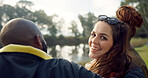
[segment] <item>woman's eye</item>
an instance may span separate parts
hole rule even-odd
[[[107,40],[107,38],[102,36],[101,39],[106,40]]]
[[[97,35],[95,34],[90,34],[94,37]]]

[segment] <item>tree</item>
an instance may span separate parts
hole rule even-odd
[[[14,18],[16,13],[15,12],[15,8],[9,5],[3,4],[4,5],[0,6],[0,29],[1,29],[3,24],[4,24],[11,19]]]
[[[148,38],[148,0],[125,0],[121,2],[121,6],[126,5],[131,5],[135,7],[142,16],[144,20],[144,22],[143,26],[139,29],[137,30],[137,34],[135,35],[140,36],[147,36]]]
[[[40,29],[47,29],[51,36],[56,36],[57,32],[56,23],[54,23],[52,19],[56,16],[55,15],[49,16],[42,10],[38,10],[40,11],[36,11],[33,13],[34,19],[35,17],[34,22],[36,22],[38,24]]]
[[[50,29],[49,27],[48,30],[50,33],[52,37],[56,37],[57,32],[56,25],[54,24],[52,24]]]
[[[80,34],[77,27],[78,27],[76,22],[74,21],[71,22],[71,27],[68,28],[71,29],[73,34],[74,34],[75,38],[76,37]]]
[[[14,6],[3,4],[5,5],[0,6],[0,11],[1,9],[0,14],[0,24],[1,22],[0,27],[1,30],[3,24],[4,24],[10,20],[14,18],[24,18],[30,20],[34,22],[38,25],[40,29],[47,29],[47,33],[49,31],[52,36],[55,36],[57,34],[56,23],[54,23],[52,19],[53,19],[54,15],[50,16],[49,16],[42,10],[40,10],[33,12],[25,7],[21,7],[17,6],[17,5],[13,7]]]
[[[1,11],[0,11],[0,15],[1,19],[0,17],[0,23],[3,24],[4,24],[10,20],[14,18],[22,18],[31,19],[32,15],[31,16],[32,12],[26,8],[22,8],[18,7],[19,6],[14,7],[10,5],[5,4],[2,6],[0,6],[0,10],[3,10]]]
[[[85,30],[86,32],[85,23],[85,18],[81,15],[78,16],[78,17],[80,21],[83,28],[83,32],[82,33],[83,37],[87,37],[86,36]]]
[[[26,0],[21,0],[17,2],[16,5],[16,6],[23,7],[27,8],[27,6],[30,10],[32,5],[33,6],[34,5],[33,2]]]
[[[31,20],[33,20],[33,16],[32,18],[33,14],[32,16],[33,12],[28,9],[24,7],[20,8],[22,7],[15,6],[16,17],[23,18]]]
[[[54,13],[54,18],[51,20],[54,21],[55,26],[56,24],[57,33],[58,35],[62,35],[62,31],[63,25],[65,22],[66,21],[62,18],[59,18],[59,16],[55,14]]]
[[[90,35],[91,30],[92,31],[94,23],[95,23],[97,19],[96,18],[94,14],[90,12],[85,15],[84,16],[80,15],[78,17],[80,21],[83,28],[83,34],[82,32],[83,36],[84,37],[89,37]]]
[[[44,11],[45,10],[37,10],[39,11],[35,11],[33,14],[33,15],[35,19],[32,21],[36,22],[39,26],[42,26],[39,28],[43,28],[45,24],[46,26],[47,24],[52,22],[50,21],[49,20],[50,17],[48,16],[47,15]]]

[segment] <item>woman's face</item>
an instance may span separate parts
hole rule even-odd
[[[100,21],[96,23],[94,28],[91,33],[91,35],[89,39],[89,57],[93,59],[99,59],[97,58],[103,55],[109,51],[113,45],[113,41],[112,30],[109,24],[105,22],[101,21]]]

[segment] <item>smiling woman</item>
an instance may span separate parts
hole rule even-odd
[[[103,77],[108,78],[112,77],[121,78],[135,78],[137,77],[144,78],[144,75],[141,69],[138,65],[134,64],[131,59],[133,59],[128,55],[127,55],[129,44],[128,46],[129,40],[129,28],[127,25],[127,24],[120,22],[118,19],[114,18],[108,17],[105,15],[100,15],[98,19],[98,21],[95,25],[92,31],[91,35],[89,39],[89,57],[93,59],[95,59],[91,62],[86,64],[86,68],[102,76]]]
[[[89,57],[93,59],[97,59],[99,57],[103,55],[107,52],[108,52],[108,51],[112,46],[113,45],[113,41],[112,34],[111,35],[112,30],[110,26],[108,26],[110,25],[102,21],[100,21],[97,23],[96,24],[93,30],[89,39],[89,44],[90,48]]]

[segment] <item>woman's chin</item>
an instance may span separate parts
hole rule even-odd
[[[92,59],[96,59],[100,56],[97,56],[94,54],[89,54],[89,57]]]

